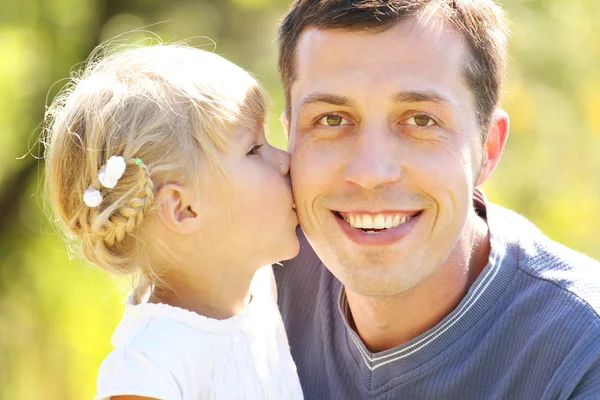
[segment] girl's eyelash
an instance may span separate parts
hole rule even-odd
[[[263,145],[262,144],[260,145],[254,145],[251,149],[247,154],[248,155],[257,155],[258,153],[258,152]]]

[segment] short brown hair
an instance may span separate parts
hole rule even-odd
[[[295,53],[300,35],[308,27],[354,31],[375,28],[377,33],[385,30],[399,22],[424,13],[439,15],[459,32],[467,43],[470,54],[464,73],[465,80],[474,93],[479,124],[485,135],[490,125],[493,113],[499,102],[501,93],[507,54],[506,45],[508,31],[504,13],[501,8],[491,0],[295,0],[287,14],[283,18],[279,31],[279,68],[285,93],[287,115],[291,118],[291,87],[295,78],[296,68]]]

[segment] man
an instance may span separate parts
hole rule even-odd
[[[551,241],[523,217],[489,203],[477,187],[486,181],[496,166],[508,134],[508,116],[498,108],[506,57],[506,29],[502,10],[490,0],[297,0],[284,18],[279,33],[279,63],[286,96],[286,111],[282,117],[292,155],[291,174],[302,235],[301,255],[276,269],[280,305],[306,399],[600,399],[600,264]]]

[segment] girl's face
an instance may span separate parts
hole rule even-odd
[[[294,257],[298,253],[299,245],[295,230],[298,223],[294,205],[289,176],[290,157],[288,153],[272,146],[265,139],[263,125],[256,129],[244,128],[233,133],[233,139],[226,152],[219,157],[226,176],[225,182],[220,174],[209,168],[200,168],[200,207],[198,211],[202,244],[206,257],[215,257],[216,264],[231,263],[232,267],[258,267]],[[203,258],[207,262],[211,262],[208,258]]]

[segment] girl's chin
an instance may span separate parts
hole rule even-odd
[[[278,252],[277,260],[269,264],[273,264],[281,261],[285,261],[294,258],[298,255],[300,247],[299,242],[294,232],[294,237],[288,242],[284,245],[280,247],[283,251]]]
[[[290,250],[289,254],[287,254],[286,258],[282,259],[283,260],[288,260],[294,258],[298,255],[300,247],[299,242],[297,238],[296,237],[293,243],[291,247],[290,245]]]

